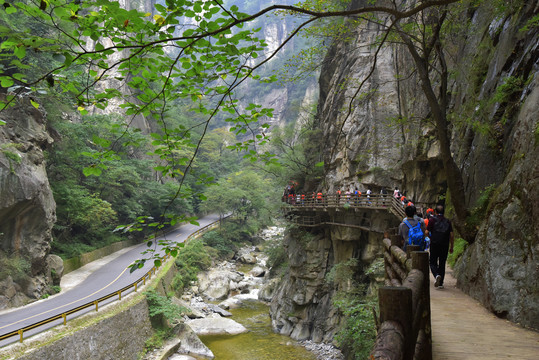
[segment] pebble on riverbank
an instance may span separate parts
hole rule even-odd
[[[320,343],[316,343],[310,340],[302,341],[301,340],[300,344],[310,351],[315,354],[318,360],[344,360],[344,356],[340,350],[334,346],[330,344]]]

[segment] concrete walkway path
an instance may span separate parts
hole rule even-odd
[[[433,285],[434,280],[431,274],[431,296],[433,360],[449,360],[453,359],[466,360],[489,360],[506,359],[539,360],[539,332],[524,329],[506,320],[501,319],[489,312],[477,301],[466,295],[456,287],[456,281],[452,274],[452,270],[448,268],[446,273],[443,290],[436,290]]]

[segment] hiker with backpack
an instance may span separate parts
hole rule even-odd
[[[402,238],[403,244],[403,249],[406,250],[406,245],[420,245],[420,251],[424,251],[426,246],[425,239],[425,233],[426,229],[425,225],[423,221],[420,217],[416,216],[416,210],[415,206],[407,206],[405,209],[405,213],[407,217],[403,219],[403,222],[399,226],[398,231],[398,235]]]
[[[435,283],[434,285],[436,289],[444,289],[443,285],[445,273],[445,266],[448,254],[448,253],[453,253],[454,237],[451,221],[444,217],[444,209],[443,205],[437,205],[435,210],[437,215],[430,217],[425,235],[430,235],[430,256],[429,260],[431,272],[435,278]]]

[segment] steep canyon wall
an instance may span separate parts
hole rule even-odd
[[[0,258],[0,309],[13,306],[19,306],[31,300],[39,299],[47,290],[48,286],[52,285],[51,268],[51,261],[58,261],[58,257],[50,256],[51,230],[56,218],[54,201],[47,177],[43,150],[50,146],[53,141],[46,128],[46,117],[43,112],[31,106],[28,98],[18,98],[16,106],[2,112],[0,118],[7,123],[0,127]]]
[[[460,27],[451,26],[452,32],[444,35],[446,57],[450,72],[448,113],[453,155],[464,177],[467,204],[475,215],[478,234],[457,265],[458,286],[480,301],[495,314],[534,328],[539,328],[539,229],[537,204],[539,199],[539,135],[538,79],[539,39],[537,26],[530,25],[530,20],[539,13],[539,1],[523,2],[517,1],[503,10],[486,3],[479,6],[464,4],[458,20]],[[398,186],[416,201],[435,203],[441,195],[446,196],[446,182],[433,124],[429,121],[430,111],[410,56],[402,45],[383,46],[379,50],[374,41],[383,34],[384,26],[367,23],[351,30],[354,40],[346,43],[335,43],[328,54],[321,73],[318,115],[324,134],[329,140],[324,150],[326,176],[321,188],[326,191],[359,187],[361,191],[370,186],[374,190]],[[357,86],[369,75],[359,90]]]

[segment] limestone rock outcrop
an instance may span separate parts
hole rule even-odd
[[[339,231],[332,232],[328,229],[324,231],[314,233],[290,232],[285,236],[284,246],[288,255],[289,269],[274,291],[270,307],[273,328],[281,334],[290,336],[297,340],[304,340],[311,339],[316,342],[332,342],[342,319],[338,310],[333,307],[333,297],[337,291],[349,291],[352,278],[332,278],[328,275],[337,264],[341,264],[354,257],[359,257],[358,263],[353,265],[354,279],[360,283],[368,284],[370,280],[361,270],[369,265],[372,260],[372,248],[379,246],[380,242],[376,235],[358,231],[349,234],[344,238],[337,235]],[[374,253],[380,252],[378,248]]]
[[[51,275],[51,265],[56,262],[50,258],[51,229],[56,219],[54,201],[47,177],[43,150],[50,146],[53,140],[48,133],[45,114],[31,105],[28,98],[19,98],[16,106],[0,113],[0,117],[6,124],[0,127],[0,257],[2,263],[0,271],[0,308],[19,306],[31,300],[39,299],[53,282]]]
[[[447,112],[451,123],[449,130],[453,156],[462,173],[465,186],[466,204],[475,213],[478,232],[474,242],[466,250],[456,268],[458,286],[480,301],[497,315],[539,330],[539,211],[535,205],[539,200],[539,108],[538,81],[539,67],[539,30],[531,20],[539,11],[538,2],[523,2],[501,9],[486,2],[481,5],[466,4],[460,15],[463,26],[445,41],[449,69],[453,72],[448,85],[450,96]],[[429,120],[430,110],[409,53],[402,45],[372,46],[386,27],[370,22],[350,30],[350,41],[333,43],[322,65],[320,80],[320,96],[317,115],[325,139],[323,148],[325,177],[317,187],[324,192],[372,188],[373,192],[397,186],[417,202],[434,203],[449,196],[435,128]],[[323,280],[333,262],[343,261],[329,254],[336,249],[331,244],[335,231],[328,226],[324,235],[302,247],[292,237],[287,240],[290,272],[278,287],[271,308],[274,327],[283,333],[299,339],[310,338],[317,341],[331,338],[333,330],[331,307],[332,290]],[[366,1],[354,0],[350,6],[362,5]],[[369,251],[372,256],[377,251],[374,245]]]
[[[449,82],[450,101],[447,110],[451,125],[449,129],[454,159],[462,172],[465,188],[466,205],[474,212],[478,233],[473,244],[468,247],[456,268],[459,286],[498,315],[534,328],[539,329],[539,239],[538,210],[539,148],[538,80],[539,68],[539,29],[529,24],[539,10],[538,2],[521,2],[501,9],[486,3],[479,5],[466,5],[461,15],[463,26],[459,32],[453,29],[452,37],[444,43],[449,68],[453,75]],[[383,46],[376,56],[377,66],[353,102],[352,96],[371,69],[377,47],[365,46],[381,35],[384,27],[371,23],[352,31],[352,41],[334,43],[322,67],[318,115],[324,135],[328,140],[324,149],[326,177],[319,187],[324,191],[345,190],[357,186],[361,189],[398,186],[416,201],[433,203],[446,194],[446,183],[434,127],[429,123],[430,111],[408,51],[401,45]]]

